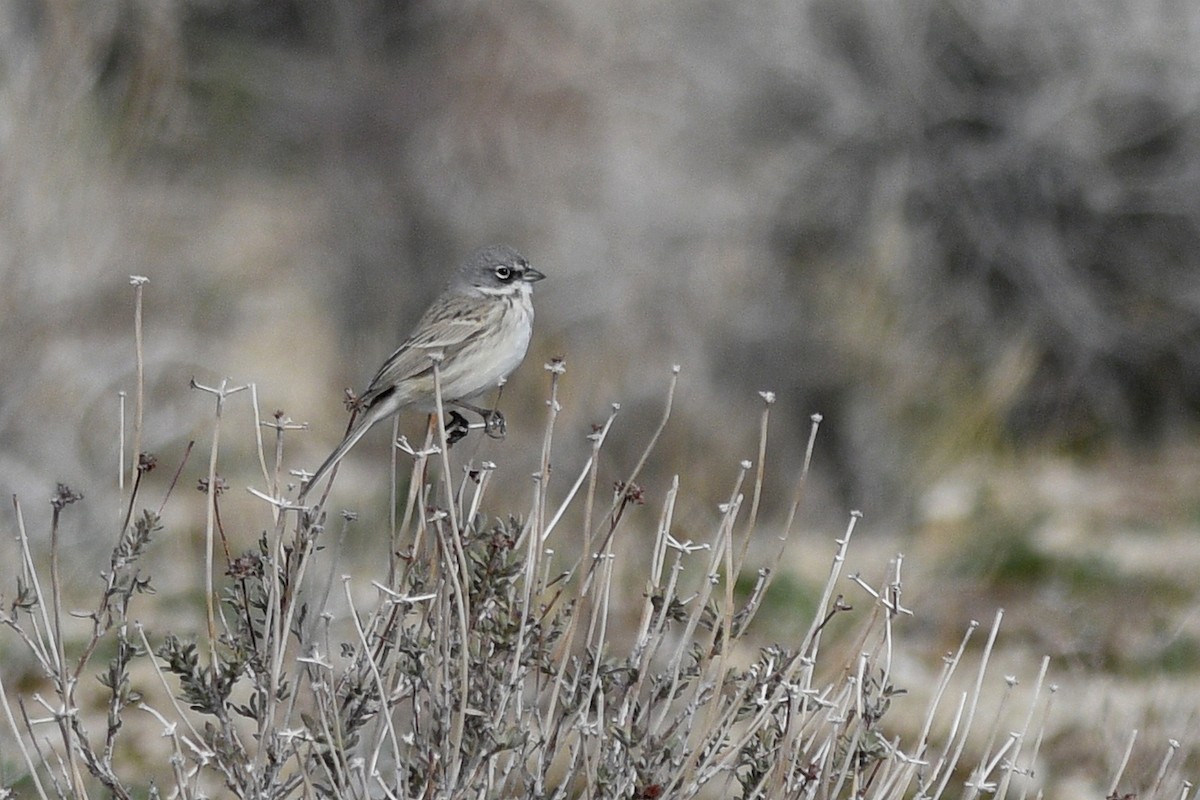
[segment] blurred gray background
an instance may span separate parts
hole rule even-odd
[[[877,518],[908,519],[919,491],[973,458],[1033,449],[1088,458],[1194,440],[1200,383],[1200,5],[1164,0],[1115,3],[827,0],[474,2],[155,0],[88,3],[17,0],[0,5],[0,480],[5,492],[41,499],[58,479],[88,491],[114,483],[117,393],[133,387],[131,274],[147,275],[148,449],[174,467],[188,438],[208,436],[211,401],[187,390],[187,378],[257,383],[264,414],[277,407],[314,428],[290,439],[289,466],[311,468],[340,437],[342,387],[361,388],[465,253],[491,240],[512,243],[550,278],[538,286],[535,348],[506,391],[505,409],[516,438],[541,429],[548,357],[565,356],[563,447],[583,451],[588,425],[623,403],[605,477],[623,475],[656,422],[672,363],[683,366],[676,415],[648,484],[653,491],[681,470],[708,501],[730,484],[738,459],[754,456],[760,389],[775,390],[768,512],[785,507],[813,411],[826,415],[816,462],[834,514],[859,506]],[[246,413],[230,422],[230,460],[250,452]],[[371,474],[371,457],[357,456],[359,476]],[[382,432],[360,452],[383,452]]]
[[[44,546],[54,483],[63,480],[88,498],[68,511],[64,536],[87,545],[63,560],[69,587],[90,591],[123,509],[116,485],[119,392],[135,389],[131,274],[145,275],[147,407],[144,445],[162,464],[138,505],[155,509],[190,440],[196,440],[147,571],[174,590],[138,613],[170,616],[181,587],[197,586],[205,514],[195,482],[206,473],[214,403],[187,381],[255,383],[264,416],[279,408],[311,429],[287,435],[285,466],[313,469],[342,435],[342,388],[361,389],[464,255],[486,242],[508,241],[550,277],[538,285],[535,344],[503,394],[509,440],[463,443],[453,454],[501,463],[487,501],[489,514],[525,513],[546,417],[547,359],[565,357],[552,495],[565,493],[612,401],[623,406],[600,462],[601,491],[628,473],[658,420],[673,363],[682,367],[674,415],[643,479],[647,506],[629,510],[621,563],[639,568],[637,544],[651,537],[672,473],[682,476],[675,535],[708,542],[742,459],[755,458],[762,389],[776,391],[761,525],[749,564],[775,566],[774,529],[789,504],[813,412],[824,414],[808,502],[761,619],[764,638],[786,641],[815,605],[849,508],[865,511],[847,568],[879,582],[888,559],[904,551],[907,655],[896,660],[898,686],[929,689],[968,622],[1008,610],[994,671],[1029,677],[1045,653],[1064,692],[1045,739],[1047,798],[1101,797],[1131,729],[1144,732],[1129,771],[1154,775],[1169,736],[1181,741],[1195,775],[1200,678],[1200,447],[1200,4],[1185,0],[975,2],[971,0],[513,0],[509,2],[158,0],[5,0],[0,10],[0,495],[18,495],[34,542]],[[228,401],[219,470],[231,482],[221,510],[234,552],[252,545],[270,517],[244,487],[261,487],[248,391]],[[364,511],[348,541],[367,581],[383,562],[378,526],[386,517],[387,433],[370,434],[345,462],[332,502]],[[632,571],[619,600],[635,607],[643,585]],[[555,545],[571,556],[571,519]],[[10,544],[15,514],[0,516]]]

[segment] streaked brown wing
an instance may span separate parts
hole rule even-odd
[[[440,350],[444,353],[444,359],[450,359],[458,351],[488,330],[491,320],[502,304],[461,296],[454,296],[449,299],[436,301],[419,321],[414,331],[385,362],[361,397],[361,401],[368,406],[380,395],[390,390],[400,383],[431,371],[432,367],[429,355]]]

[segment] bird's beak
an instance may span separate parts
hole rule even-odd
[[[522,280],[532,283],[544,279],[545,275],[539,271],[531,267],[526,267],[522,274]]]

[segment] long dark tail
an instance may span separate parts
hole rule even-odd
[[[350,450],[374,424],[387,415],[379,413],[377,408],[368,409],[364,415],[354,423],[342,441],[318,468],[311,478],[306,482],[299,493],[298,500],[303,501],[309,491],[328,475]]]

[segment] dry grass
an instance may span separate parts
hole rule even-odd
[[[524,498],[489,494],[495,464],[460,462],[440,433],[416,448],[400,441],[393,483],[410,488],[399,513],[362,535],[390,544],[386,566],[342,576],[337,556],[355,518],[293,504],[286,447],[296,426],[280,414],[261,420],[251,386],[193,386],[215,400],[202,487],[206,500],[191,526],[206,532],[190,567],[205,574],[203,596],[179,597],[154,585],[151,568],[171,539],[161,522],[180,470],[162,502],[146,509],[141,478],[158,467],[150,455],[137,459],[113,551],[91,611],[69,613],[63,597],[80,595],[63,579],[62,521],[83,498],[62,485],[54,495],[47,543],[26,526],[20,501],[10,523],[20,547],[2,609],[8,655],[0,679],[6,718],[5,791],[47,797],[115,796],[360,797],[861,797],[1026,796],[1054,783],[1041,760],[1058,689],[1049,684],[1046,658],[1024,688],[993,665],[1003,612],[965,631],[937,671],[908,686],[915,674],[903,665],[902,555],[883,559],[873,581],[845,569],[860,514],[831,545],[803,543],[832,560],[810,618],[793,621],[789,638],[755,645],[758,617],[796,543],[791,537],[819,424],[816,417],[788,519],[775,533],[766,564],[752,563],[768,528],[758,522],[765,464],[742,461],[706,535],[681,542],[673,518],[680,482],[661,498],[647,530],[629,521],[646,499],[637,482],[670,418],[677,371],[672,373],[661,418],[626,477],[613,488],[602,484],[598,464],[607,441],[620,426],[619,407],[587,436],[592,454],[580,464],[554,468],[564,364],[552,361],[541,443],[510,441],[508,447],[538,451],[539,467]],[[251,520],[223,515],[223,426],[248,408],[258,421],[259,505]],[[1154,765],[1128,761],[1135,739],[1105,762],[1102,790],[1174,799],[1187,791],[1182,771],[1193,745],[1174,742]],[[766,453],[773,394],[763,392],[758,453]],[[254,546],[238,553],[236,530],[265,529]],[[160,627],[154,609],[174,603],[182,610]],[[622,630],[620,614],[635,608],[633,627]],[[621,595],[632,584],[641,599]]]

